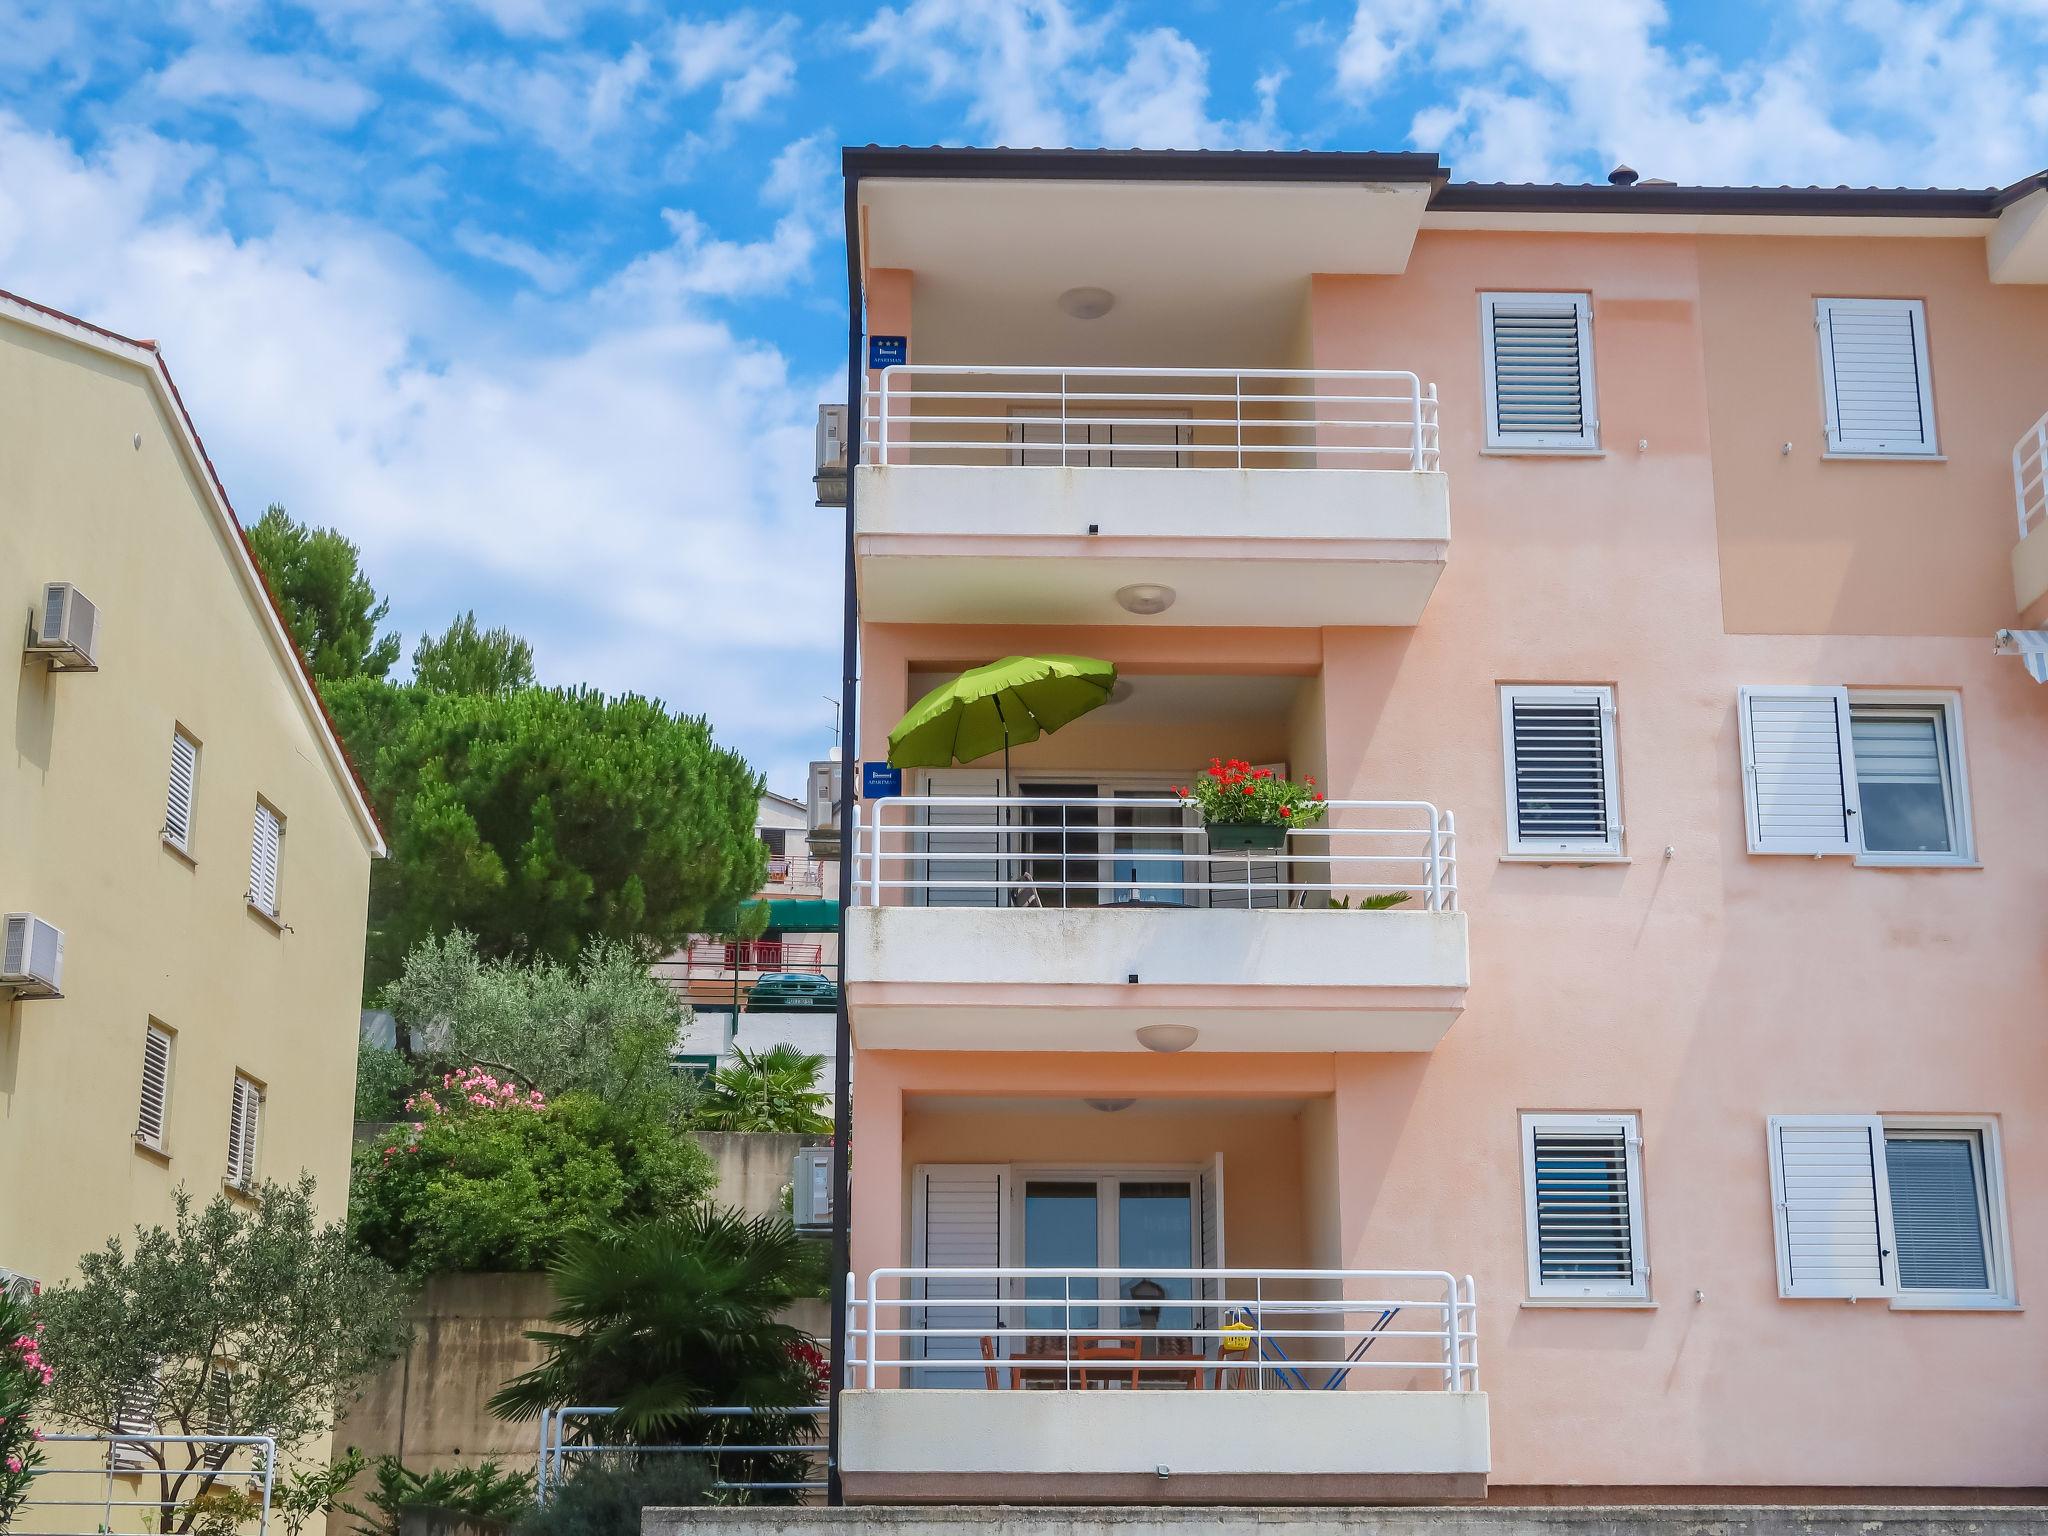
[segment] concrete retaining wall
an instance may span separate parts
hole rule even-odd
[[[1852,1506],[1636,1506],[1595,1508],[1440,1507],[1430,1508],[1205,1508],[875,1506],[828,1509],[716,1508],[647,1510],[643,1520],[643,1536],[829,1536],[840,1532],[929,1536],[962,1531],[984,1536],[1223,1536],[1284,1531],[1292,1536],[1523,1536],[2039,1536],[2048,1531],[2048,1510],[2038,1506],[1955,1506],[1920,1508]]]

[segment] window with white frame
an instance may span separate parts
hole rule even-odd
[[[1569,860],[1618,857],[1621,849],[1614,691],[1604,686],[1503,685],[1500,694],[1504,748],[1507,835],[1505,852],[1510,856]]]
[[[257,1163],[263,1091],[255,1081],[238,1073],[233,1082],[225,1183],[244,1192],[254,1187],[257,1175]]]
[[[173,1033],[152,1020],[146,1028],[136,1140],[158,1151],[166,1148],[168,1103],[173,1047]]]
[[[1889,1297],[1900,1306],[2006,1307],[2014,1304],[1997,1122],[1989,1117],[1835,1116],[1771,1116],[1768,1132],[1780,1296],[1791,1298]]]
[[[190,854],[199,749],[197,741],[180,727],[174,727],[168,783],[166,815],[162,834],[164,841],[181,852]]]
[[[1925,457],[1938,455],[1926,340],[1924,304],[1920,300],[1824,298],[1815,300],[1828,453],[1842,455],[1884,457]]]
[[[1581,451],[1597,449],[1599,442],[1589,296],[1582,293],[1524,293],[1490,292],[1480,295],[1487,448],[1498,451]]]
[[[1635,1114],[1524,1113],[1521,1118],[1529,1296],[1534,1299],[1626,1300],[1647,1298],[1649,1273],[1644,1237],[1640,1124]]]
[[[1850,689],[1835,686],[1750,686],[1739,689],[1738,704],[1748,848],[1753,854],[1848,855],[1871,865],[1969,864],[1974,861],[1959,695],[1948,691]]]
[[[258,800],[253,823],[248,903],[260,912],[273,918],[278,917],[282,844],[284,829],[283,818],[268,803]]]

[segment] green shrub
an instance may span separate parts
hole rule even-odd
[[[831,1098],[817,1085],[825,1058],[783,1043],[753,1055],[735,1046],[732,1063],[713,1072],[693,1113],[693,1123],[702,1130],[725,1132],[766,1132],[820,1136],[832,1131],[834,1122],[823,1113]]]
[[[519,1536],[623,1536],[641,1529],[641,1510],[650,1507],[684,1507],[720,1501],[705,1456],[685,1452],[626,1456],[590,1456],[575,1458],[567,1480],[551,1493],[548,1503],[531,1510],[515,1528]]]
[[[399,1118],[402,1113],[402,1102],[419,1084],[419,1068],[401,1052],[366,1042],[359,1043],[355,1096],[354,1118],[359,1121],[387,1121]]]
[[[369,1509],[345,1504],[346,1512],[357,1519],[359,1536],[397,1536],[402,1515],[409,1511],[427,1511],[485,1525],[508,1526],[532,1510],[535,1489],[533,1474],[503,1469],[497,1461],[488,1459],[474,1466],[417,1473],[406,1468],[397,1456],[383,1455],[373,1463],[373,1483],[366,1499]]]
[[[628,1114],[587,1095],[569,1094],[551,1101],[474,1071],[407,1100],[417,1119],[357,1151],[350,1218],[357,1239],[387,1263],[407,1274],[539,1270],[565,1238],[678,1211],[701,1197],[713,1182],[710,1162],[687,1136],[648,1114]]]

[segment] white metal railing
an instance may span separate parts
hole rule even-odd
[[[1436,388],[1407,371],[1375,370],[897,364],[881,370],[878,385],[867,390],[862,459],[870,464],[1266,468],[1332,468],[1434,471],[1440,463]]]
[[[245,1491],[253,1498],[256,1536],[267,1536],[277,1459],[275,1438],[270,1436],[50,1433],[41,1437],[44,1447],[91,1446],[102,1452],[88,1463],[66,1465],[63,1451],[51,1456],[33,1477],[27,1499],[7,1529],[11,1536],[77,1536],[120,1529],[150,1529],[150,1523],[185,1507],[195,1496],[214,1487]],[[190,1466],[178,1466],[169,1453],[172,1447],[205,1447]],[[156,1497],[142,1496],[154,1484]]]
[[[1476,1288],[1472,1277],[1431,1270],[1041,1268],[1003,1267],[884,1268],[869,1273],[864,1288],[848,1277],[846,1386],[1040,1390],[1181,1389],[1335,1390],[1357,1382],[1378,1389],[1479,1390]]]
[[[545,1506],[567,1478],[571,1458],[610,1455],[675,1454],[713,1456],[713,1487],[733,1491],[824,1491],[828,1485],[824,1475],[829,1449],[823,1433],[830,1410],[825,1405],[799,1405],[764,1411],[738,1405],[689,1409],[691,1416],[715,1422],[705,1441],[687,1444],[606,1443],[589,1438],[591,1424],[617,1414],[615,1406],[572,1406],[544,1409],[540,1423],[536,1481],[536,1503]],[[744,1434],[745,1426],[766,1414],[811,1420],[812,1439],[788,1444],[755,1444],[759,1436]],[[727,1478],[726,1471],[753,1472],[755,1458],[801,1457],[814,1462],[818,1475],[809,1478],[769,1480],[746,1476]],[[729,1425],[740,1432],[737,1440],[716,1438]]]
[[[1190,799],[1150,794],[1091,798],[903,795],[854,805],[855,905],[889,904],[1159,908],[1319,906],[1400,895],[1411,910],[1457,910],[1456,836],[1453,813],[1419,801],[1327,801],[1324,822],[1286,829],[1284,845],[1275,851],[1213,852]]]
[[[808,886],[818,884],[820,877],[820,862],[807,856],[770,856],[767,875],[769,885],[795,885]]]
[[[2048,414],[2044,414],[2017,442],[2013,451],[2013,475],[2020,537],[2024,539],[2048,517]]]

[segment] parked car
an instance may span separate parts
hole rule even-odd
[[[766,975],[756,982],[747,995],[745,1007],[748,1012],[775,1011],[828,1011],[836,1009],[839,990],[835,982],[821,975],[805,973],[781,972]]]

